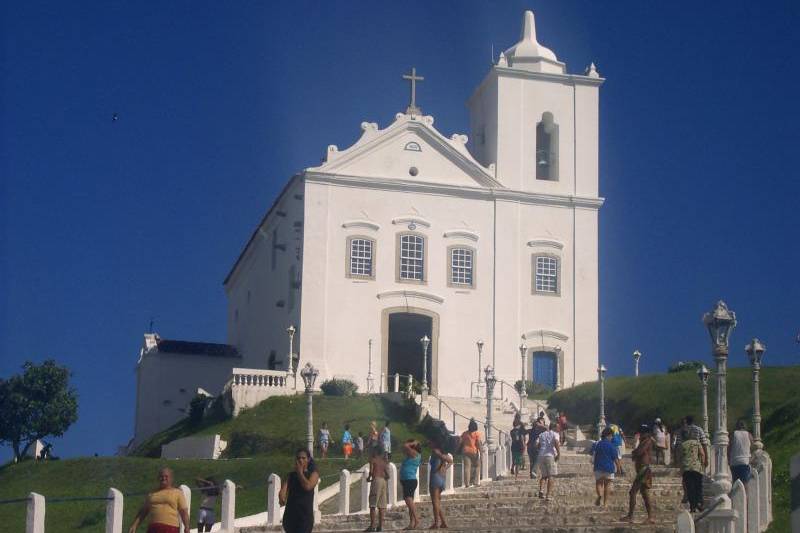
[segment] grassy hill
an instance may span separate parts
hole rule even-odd
[[[153,489],[158,468],[166,464],[175,470],[176,483],[193,486],[196,476],[214,476],[219,480],[230,479],[244,488],[237,490],[236,517],[265,511],[266,479],[274,471],[284,478],[292,466],[294,449],[305,444],[305,397],[276,397],[243,412],[238,418],[205,422],[197,432],[182,422],[152,439],[140,448],[138,457],[84,458],[37,463],[29,461],[0,468],[0,500],[24,497],[33,490],[50,498],[104,496],[111,485],[125,493],[125,529],[129,525],[146,492]],[[410,410],[392,403],[380,396],[361,396],[350,398],[318,396],[314,400],[315,429],[323,421],[327,421],[334,440],[339,441],[342,425],[349,423],[353,432],[366,431],[371,420],[381,421],[388,418],[393,421],[391,426],[395,445],[408,437],[423,438]],[[162,443],[194,432],[204,434],[220,433],[227,441],[236,434],[245,434],[245,443],[254,443],[260,451],[248,457],[219,460],[186,460],[168,461],[144,456],[155,453]],[[91,532],[104,532],[105,501],[51,502],[46,507],[46,533]],[[365,463],[363,459],[344,460],[337,447],[330,455],[330,459],[319,462],[324,487],[335,482],[341,468],[356,469]],[[25,503],[0,504],[0,523],[3,531],[24,531]],[[196,518],[198,498],[193,496],[191,519]]]
[[[772,457],[774,470],[774,521],[769,531],[782,532],[789,530],[790,494],[789,461],[792,455],[800,453],[800,397],[797,393],[800,376],[800,367],[768,367],[761,370],[760,391],[762,418],[762,437],[766,449]],[[606,418],[609,423],[617,423],[630,433],[642,423],[650,423],[656,417],[660,417],[670,428],[675,427],[683,416],[693,413],[697,423],[701,425],[701,384],[695,373],[689,371],[670,374],[646,375],[635,378],[625,377],[608,379],[605,386],[606,400]],[[599,385],[595,382],[555,393],[550,398],[550,407],[566,412],[572,422],[580,424],[596,424],[599,411]],[[729,369],[727,384],[728,422],[730,432],[739,418],[746,418],[749,427],[752,414],[752,374],[749,368]],[[713,377],[709,380],[709,426],[713,431],[716,406],[715,400],[716,388]]]

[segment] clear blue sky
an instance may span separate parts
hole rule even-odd
[[[328,143],[347,147],[358,137],[362,120],[376,121],[384,128],[407,104],[407,86],[399,77],[413,65],[424,77],[418,101],[444,134],[469,133],[465,101],[489,69],[492,45],[497,52],[517,42],[523,9],[535,10],[540,41],[577,73],[593,60],[607,81],[601,89],[600,193],[608,199],[600,214],[600,287],[601,359],[614,375],[632,373],[631,351],[641,349],[643,372],[662,372],[673,360],[708,357],[709,341],[699,318],[721,297],[738,313],[740,325],[732,337],[732,365],[744,365],[743,345],[755,334],[768,343],[767,364],[796,364],[800,349],[793,339],[800,329],[797,234],[800,226],[797,152],[800,141],[798,85],[800,4],[793,2],[469,2],[463,0],[431,2],[26,2],[4,3],[0,16],[3,43],[0,148],[0,377],[16,373],[23,361],[54,358],[72,369],[80,398],[80,420],[55,447],[61,456],[112,452],[132,435],[136,356],[151,316],[162,337],[225,342],[225,299],[221,283],[244,243],[288,177],[302,168],[318,164]]]

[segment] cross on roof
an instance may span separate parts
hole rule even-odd
[[[415,115],[421,115],[421,109],[416,106],[416,81],[423,81],[425,77],[417,76],[415,67],[412,67],[410,75],[406,74],[403,75],[402,78],[411,82],[410,86],[411,92],[411,101],[406,111],[406,114]]]

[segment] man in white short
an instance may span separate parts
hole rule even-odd
[[[553,483],[553,477],[558,474],[557,465],[558,458],[560,454],[559,439],[559,435],[556,431],[557,427],[557,422],[551,422],[548,430],[542,433],[538,436],[536,445],[538,450],[538,454],[536,467],[539,472],[539,486],[538,497],[549,501],[549,495],[552,489]],[[546,495],[542,492],[543,482],[547,481]]]

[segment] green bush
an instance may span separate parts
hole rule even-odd
[[[269,439],[265,435],[250,431],[242,430],[244,431],[235,431],[232,433],[225,452],[225,457],[248,457],[269,452],[271,447]]]
[[[189,414],[188,418],[190,427],[197,427],[202,421],[207,407],[211,401],[211,398],[198,394],[190,402]]]
[[[528,398],[547,398],[553,391],[552,389],[542,384],[536,383],[530,380],[525,380],[525,390]],[[522,380],[517,380],[514,385],[515,390],[520,391],[522,386]]]
[[[351,381],[344,379],[331,379],[324,381],[320,387],[324,395],[333,396],[354,396],[358,388],[356,384]]]
[[[679,361],[668,368],[668,373],[674,373],[688,371],[695,371],[700,369],[703,365],[702,361],[693,360],[691,361]]]

